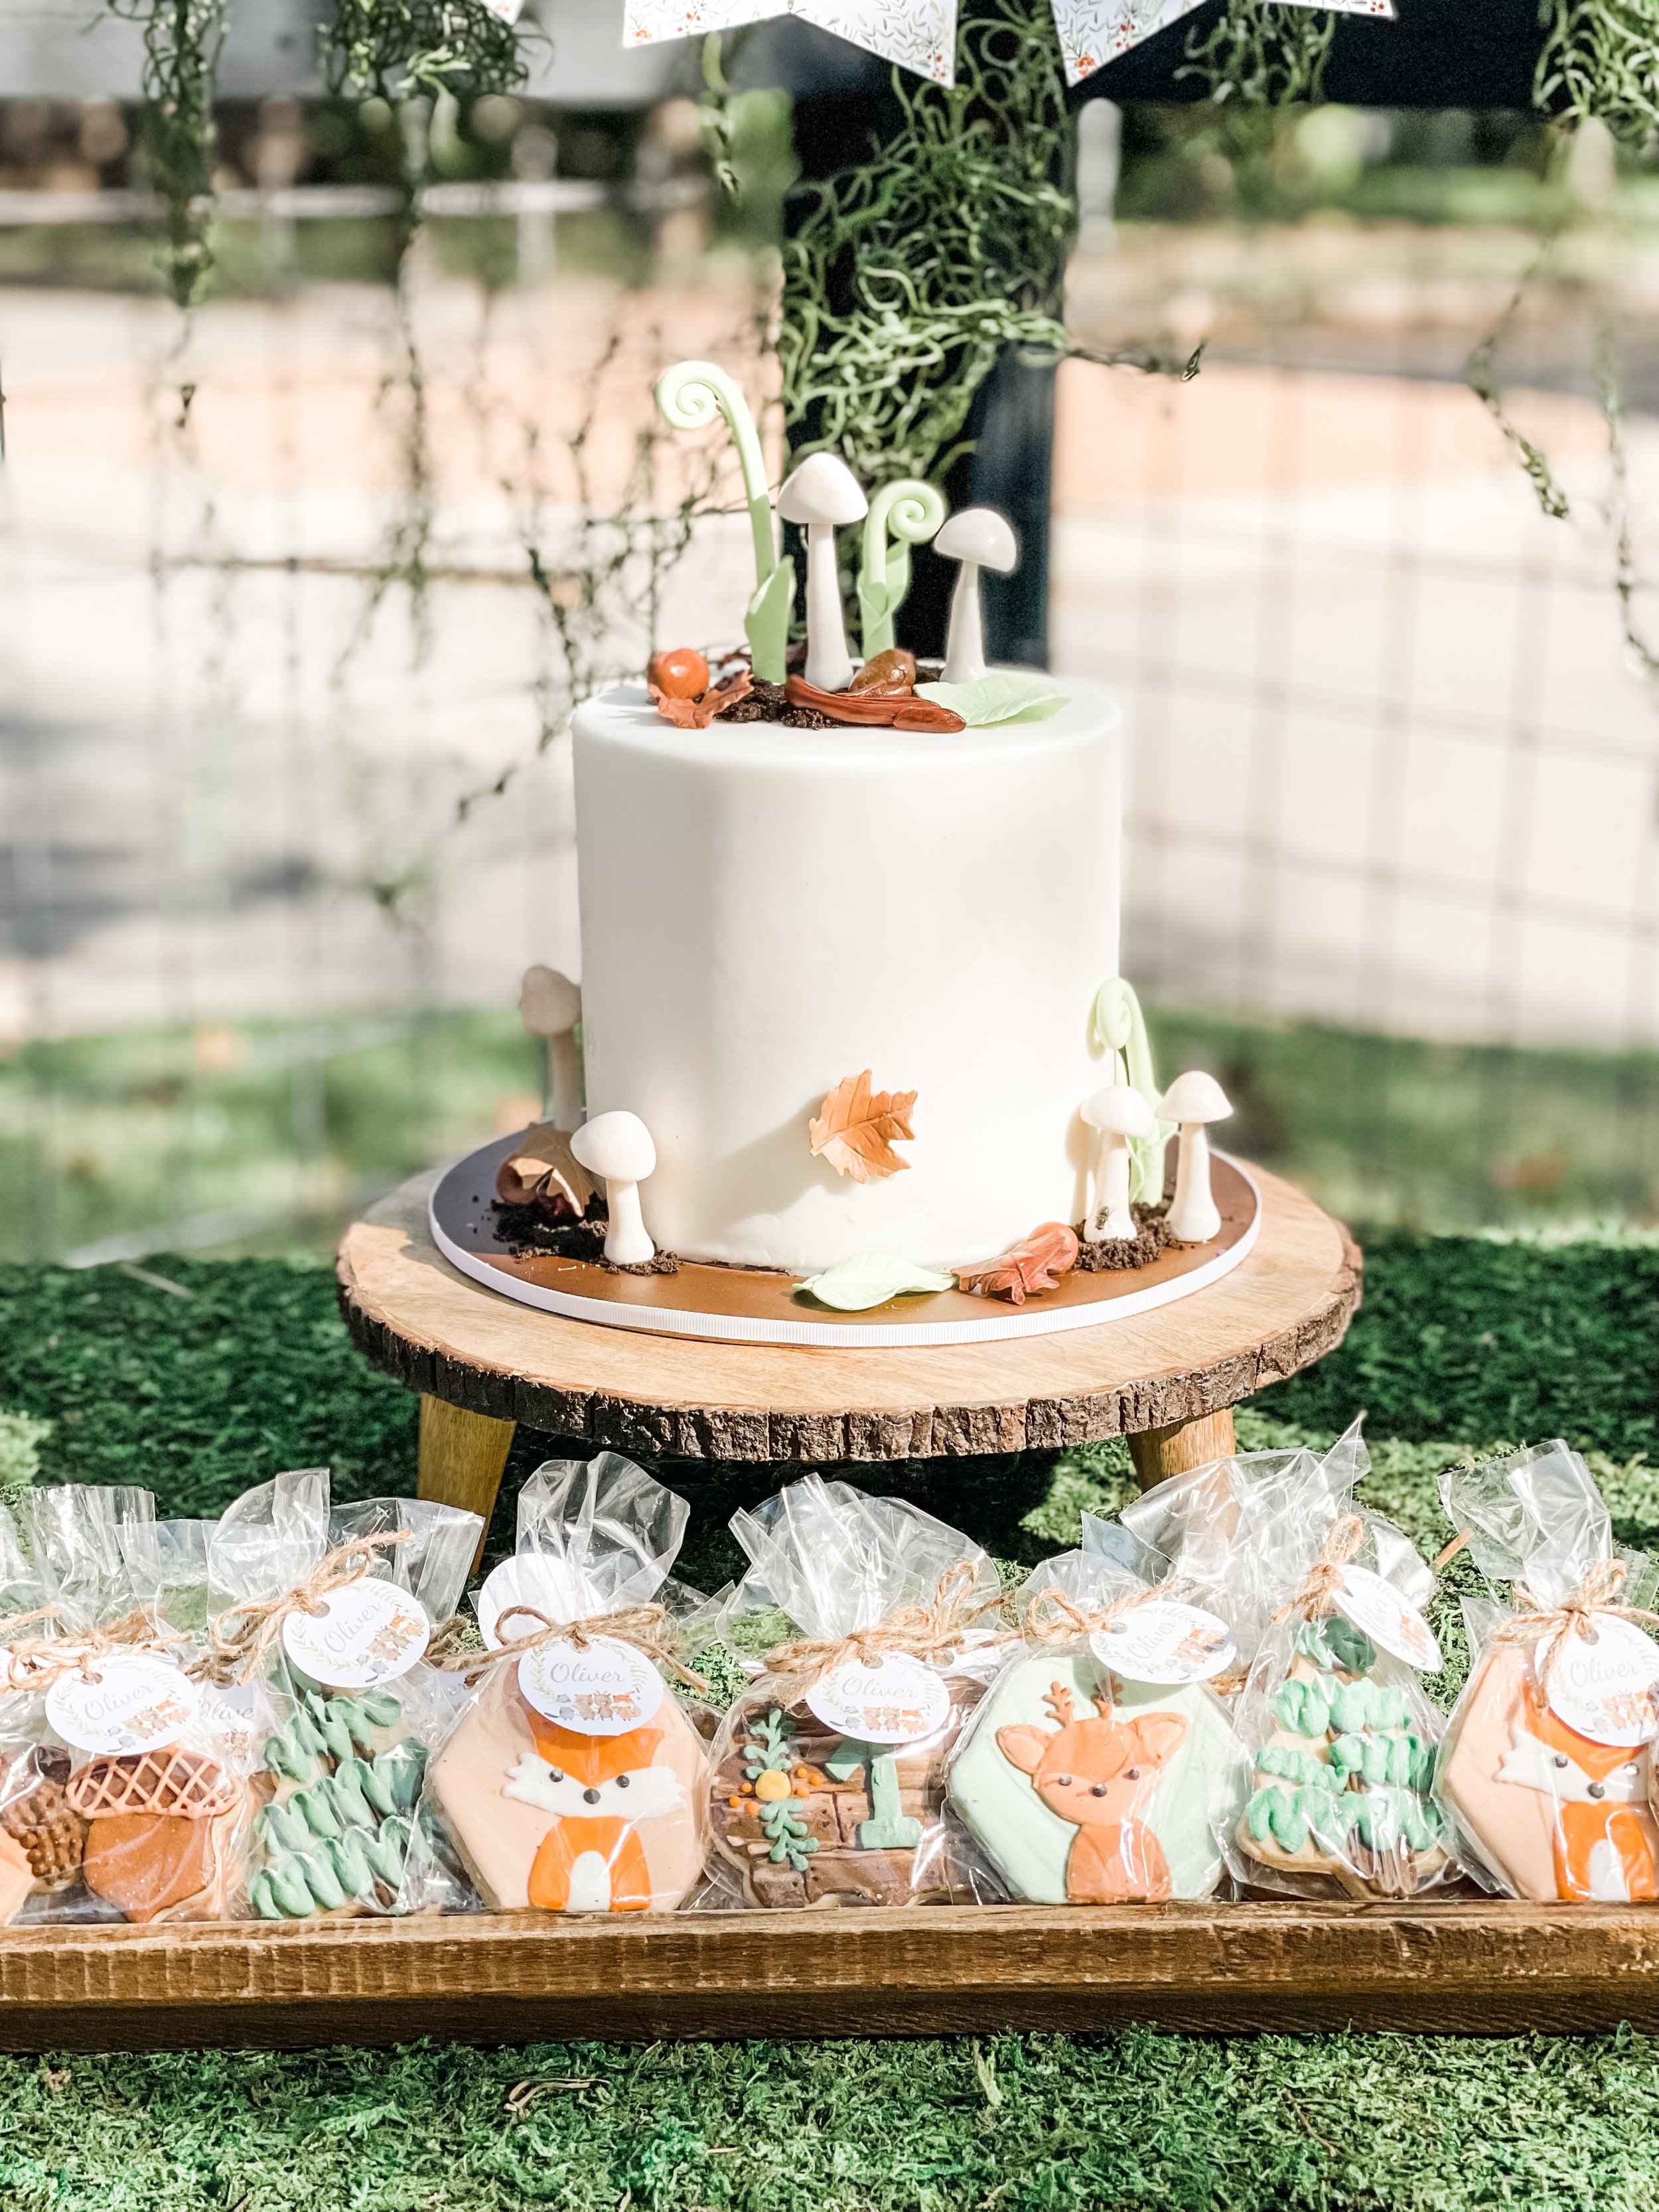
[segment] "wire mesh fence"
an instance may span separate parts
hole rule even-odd
[[[713,454],[657,436],[648,391],[665,359],[713,354],[765,392],[764,301],[743,258],[708,252],[695,194],[681,190],[619,253],[602,207],[494,202],[437,211],[397,288],[316,276],[373,212],[283,199],[230,212],[276,273],[182,322],[154,297],[36,281],[0,289],[0,372],[7,398],[0,625],[0,1256],[141,1259],[155,1250],[317,1243],[370,1190],[534,1109],[537,1073],[510,1010],[526,962],[578,966],[566,714],[575,695],[640,665],[648,641],[737,633],[747,532]],[[1239,1095],[1238,1146],[1301,1172],[1356,1218],[1500,1221],[1615,1206],[1639,1221],[1659,1207],[1659,964],[1654,694],[1625,633],[1642,622],[1643,518],[1659,507],[1659,429],[1643,412],[1656,264],[1639,225],[1582,224],[1506,313],[1538,245],[1515,225],[1131,225],[1093,222],[1072,269],[1071,320],[1092,342],[1209,337],[1204,373],[1187,386],[1073,364],[1060,372],[1053,562],[1055,665],[1104,676],[1125,696],[1130,748],[1126,964],[1156,1004],[1170,1053],[1210,1058]],[[1569,513],[1551,519],[1462,365],[1494,327],[1510,424],[1540,447]],[[1614,453],[1595,373],[1611,353],[1632,400]]]

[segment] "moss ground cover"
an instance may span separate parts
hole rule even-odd
[[[626,2048],[573,2044],[487,2053],[456,2048],[0,2060],[0,2205],[13,2212],[514,2212],[537,2206],[846,2212],[1226,2208],[1226,2212],[1445,2212],[1522,2203],[1532,2212],[1644,2212],[1659,2200],[1659,2042],[1632,2033],[1456,2042],[1383,2034],[1219,2040],[1139,2030],[1102,2037]],[[48,1420],[40,1479],[146,1483],[168,1513],[208,1513],[281,1468],[330,1463],[340,1496],[407,1490],[414,1482],[415,1401],[363,1365],[345,1340],[325,1268],[285,1261],[203,1261],[164,1257],[133,1271],[0,1267],[0,1407]],[[1624,1539],[1658,1544],[1659,1249],[1633,1239],[1550,1244],[1390,1234],[1370,1240],[1366,1304],[1345,1346],[1311,1372],[1263,1395],[1240,1419],[1248,1444],[1322,1439],[1365,1407],[1376,1459],[1366,1497],[1437,1543],[1433,1476],[1465,1449],[1560,1432],[1593,1455]],[[1115,1443],[1074,1453],[901,1465],[879,1479],[970,1529],[1004,1558],[1031,1560],[1071,1540],[1079,1504],[1110,1507],[1127,1483],[1127,1455]],[[725,1516],[770,1486],[763,1470],[666,1465],[695,1508],[684,1571],[711,1585],[736,1565]],[[556,1442],[520,1437],[507,1489]]]

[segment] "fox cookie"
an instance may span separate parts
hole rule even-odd
[[[1043,1903],[1103,1903],[1205,1897],[1219,1879],[1222,1858],[1212,1835],[1209,1808],[1238,1758],[1236,1740],[1222,1708],[1202,1687],[1139,1685],[1116,1676],[1087,1653],[1037,1655],[1017,1661],[998,1677],[950,1774],[950,1802],[1017,1897]]]
[[[619,1734],[592,1735],[556,1723],[532,1706],[520,1690],[514,1665],[495,1667],[431,1765],[431,1797],[485,1905],[500,1911],[530,1907],[555,1911],[672,1911],[696,1881],[702,1867],[709,1767],[702,1742],[678,1705],[665,1694],[645,1723]]]
[[[889,1905],[948,1901],[957,1893],[953,1855],[940,1845],[945,1760],[981,1686],[968,1678],[946,1676],[949,1707],[936,1733],[912,1744],[866,1743],[831,1730],[803,1700],[786,1705],[762,1695],[734,1710],[713,1793],[713,1831],[719,1852],[740,1873],[749,1900],[762,1907]]]
[[[1521,1644],[1499,1644],[1491,1649],[1467,1695],[1442,1758],[1439,1789],[1492,1868],[1516,1895],[1535,1901],[1650,1902],[1659,1899],[1659,1828],[1649,1803],[1652,1776],[1651,1747],[1617,1747],[1599,1743],[1569,1729],[1536,1694],[1531,1653]]]
[[[1254,1787],[1235,1834],[1244,1869],[1291,1878],[1268,1886],[1352,1895],[1409,1897],[1443,1877],[1448,1867],[1442,1814],[1429,1796],[1436,1764],[1436,1744],[1424,1731],[1404,1687],[1373,1677],[1378,1653],[1368,1637],[1341,1617],[1303,1622],[1296,1631],[1290,1667],[1268,1698],[1269,1734],[1255,1755]]]

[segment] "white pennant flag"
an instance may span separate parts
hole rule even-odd
[[[1196,9],[1202,0],[1050,0],[1068,85],[1074,86],[1126,52]],[[1290,0],[1288,3],[1390,19],[1395,15],[1395,0]]]
[[[626,0],[623,42],[629,46],[732,28],[787,15],[797,16],[932,81],[947,86],[953,84],[957,0]]]
[[[623,42],[632,46],[736,27],[787,15],[797,16],[935,82],[952,85],[958,0],[627,0]],[[1158,32],[1194,11],[1202,0],[1051,0],[1066,82],[1073,87]],[[1394,0],[1291,0],[1291,3],[1382,18],[1395,16]]]

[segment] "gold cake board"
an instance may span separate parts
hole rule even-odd
[[[1224,1277],[1156,1310],[1058,1334],[979,1343],[866,1347],[715,1342],[586,1322],[525,1307],[459,1273],[436,1248],[428,1215],[436,1172],[410,1179],[349,1229],[338,1250],[341,1307],[354,1341],[374,1364],[422,1394],[420,1492],[489,1515],[516,1424],[624,1451],[799,1465],[1051,1449],[1125,1434],[1146,1483],[1231,1450],[1233,1405],[1305,1366],[1339,1344],[1360,1300],[1360,1255],[1343,1228],[1288,1182],[1249,1165],[1260,1209],[1249,1255]]]

